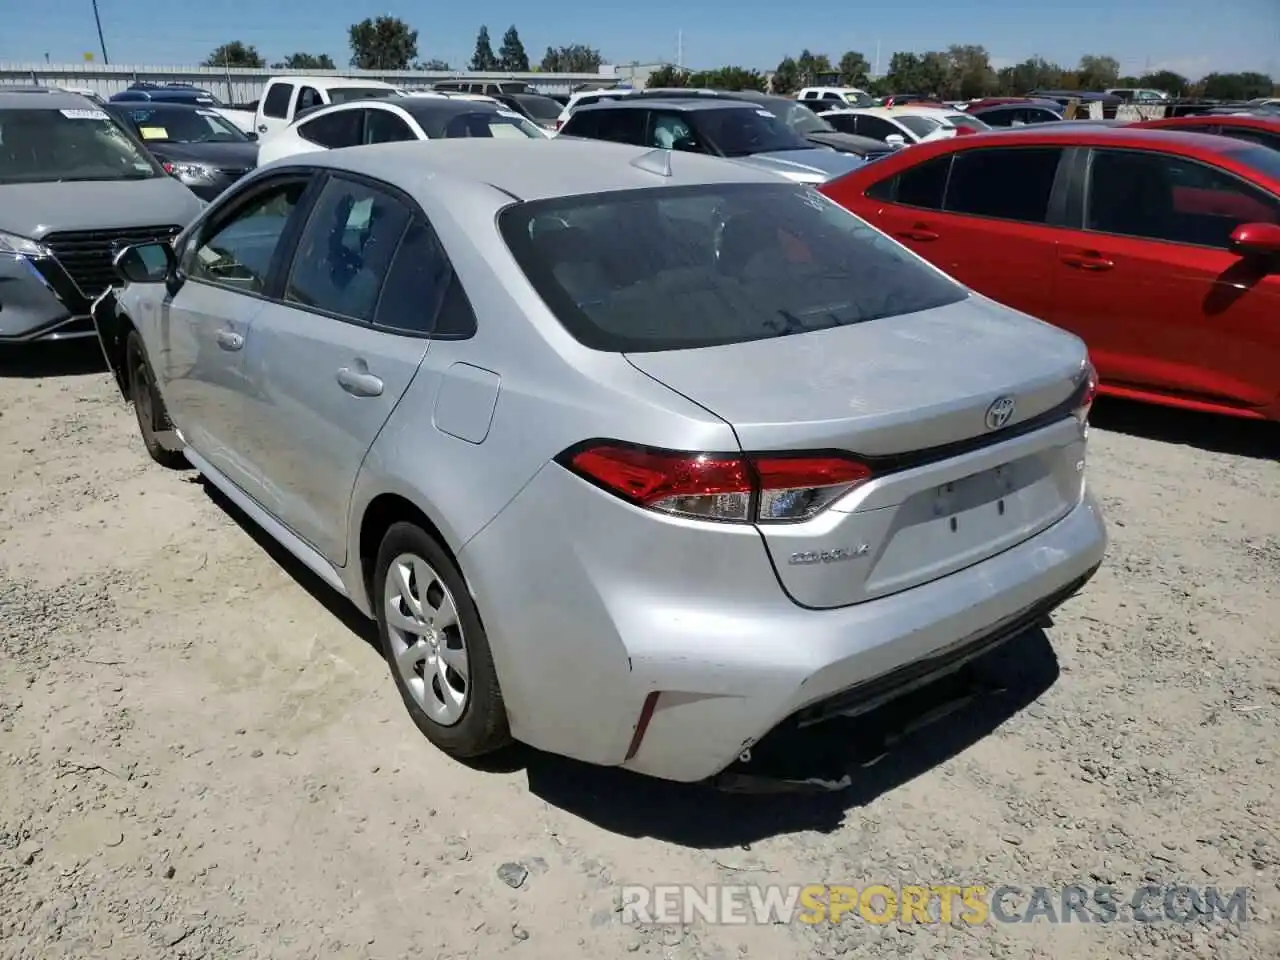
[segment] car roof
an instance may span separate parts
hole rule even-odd
[[[285,74],[271,77],[267,83],[285,81],[292,83],[309,86],[319,90],[347,87],[382,89],[394,89],[394,85],[383,81],[369,79],[342,77],[327,77],[307,75],[289,75]]]
[[[664,98],[627,97],[614,101],[603,101],[578,108],[583,112],[616,109],[653,109],[658,108],[681,112],[709,110],[748,109],[744,101],[711,95],[683,99],[678,97]]]
[[[196,103],[188,101],[149,100],[147,101],[110,101],[105,104],[105,108],[113,112],[134,111],[138,110],[163,111],[174,113],[202,111],[207,112],[212,109],[209,105]]]
[[[1045,145],[1069,145],[1092,144],[1108,146],[1183,149],[1190,148],[1196,152],[1225,153],[1239,150],[1247,146],[1238,140],[1217,135],[1172,129],[1148,128],[1130,125],[1124,121],[1114,125],[1105,121],[1087,121],[1069,126],[1067,121],[1029,126],[978,133],[953,141],[949,140],[942,143],[963,146],[983,144],[1012,136]]]
[[[0,110],[35,109],[102,109],[100,105],[82,95],[49,88],[45,91],[27,90],[20,92],[6,92],[0,87]]]
[[[434,179],[494,188],[522,201],[647,188],[723,183],[779,183],[776,173],[705,155],[664,151],[611,142],[562,137],[540,139],[462,138],[377,144],[303,154],[282,160],[281,165],[314,165],[359,173],[397,186],[412,194]],[[633,164],[645,155],[659,155],[670,162],[671,176],[664,176]]]

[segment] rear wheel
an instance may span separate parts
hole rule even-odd
[[[413,720],[428,739],[445,753],[458,758],[476,757],[498,750],[511,742],[506,711],[486,635],[470,592],[454,561],[435,539],[412,523],[402,522],[391,525],[378,551],[371,599],[375,605],[383,651],[398,689]]]
[[[188,469],[189,464],[182,452],[168,449],[159,440],[157,433],[173,429],[163,402],[156,388],[153,375],[146,358],[140,335],[135,331],[131,331],[126,341],[125,360],[129,392],[141,434],[148,453],[155,462],[170,469]]]

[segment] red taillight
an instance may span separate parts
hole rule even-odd
[[[170,175],[174,175],[174,167],[172,163],[165,161],[167,162],[162,162],[162,167],[165,172]]]
[[[565,121],[561,119],[557,118],[555,122],[555,126],[554,129],[558,132],[563,125]]]
[[[560,461],[585,479],[637,505],[675,515],[710,520],[736,522],[782,522],[808,519],[873,475],[869,467],[849,457],[821,455],[789,456],[751,456],[650,450],[619,443],[600,443],[567,454]]]
[[[1096,369],[1091,362],[1086,362],[1084,377],[1085,387],[1079,404],[1073,412],[1074,417],[1082,423],[1087,422],[1093,403],[1098,393],[1099,379]]]

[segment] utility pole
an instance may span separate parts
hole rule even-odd
[[[879,38],[876,42],[875,63],[873,74],[878,80],[880,76],[881,41]]]
[[[109,63],[99,11],[97,0],[92,0],[92,6],[104,65]]]
[[[677,48],[676,65],[678,69],[683,69],[683,31],[679,29],[677,36]]]

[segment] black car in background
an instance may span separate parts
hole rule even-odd
[[[508,93],[502,92],[490,95],[496,100],[543,128],[551,130],[555,130],[555,124],[563,108],[562,104],[550,97],[531,93]]]
[[[152,102],[107,102],[105,109],[144,144],[170,175],[178,179],[204,200],[211,200],[256,166],[258,145],[252,136],[246,134],[215,110],[192,104]]]

